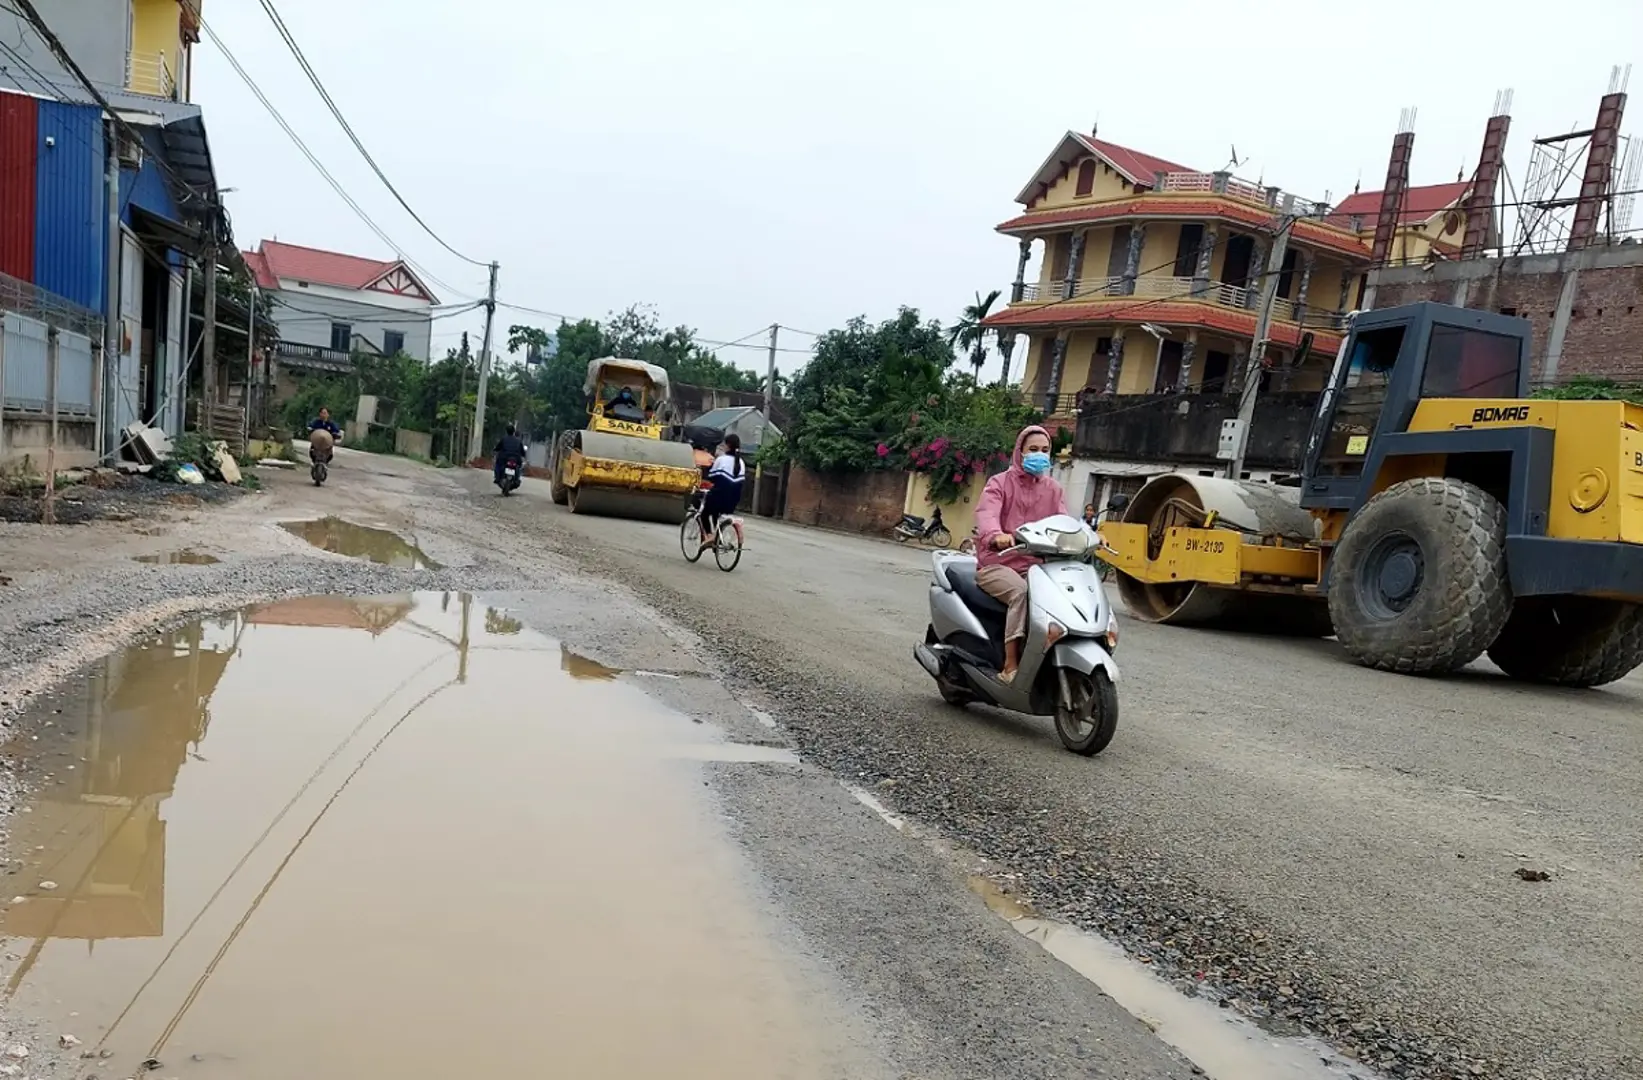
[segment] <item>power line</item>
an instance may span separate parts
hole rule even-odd
[[[454,256],[476,266],[489,266],[488,261],[475,259],[455,249],[427,224],[425,220],[414,210],[390,180],[366,148],[329,93],[317,73],[310,64],[281,16],[271,0],[260,0],[261,5],[290,51],[334,117],[372,170],[398,202],[426,233]]]
[[[414,260],[373,220],[330,172],[292,127],[209,24],[201,18],[200,27],[222,53],[236,73],[275,121],[331,187],[384,244],[431,282],[452,294],[470,300],[474,298],[455,289]]]

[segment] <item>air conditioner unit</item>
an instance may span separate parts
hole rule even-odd
[[[121,130],[117,136],[117,154],[120,167],[124,169],[139,170],[142,166],[144,159],[144,147],[140,140]]]

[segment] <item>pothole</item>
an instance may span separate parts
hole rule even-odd
[[[441,569],[440,564],[429,558],[421,549],[389,530],[362,526],[337,517],[326,517],[312,520],[282,523],[281,527],[315,547],[333,553],[366,560],[382,565],[405,569]]]

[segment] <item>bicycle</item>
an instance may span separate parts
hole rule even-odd
[[[743,543],[743,520],[734,515],[722,515],[719,521],[712,547],[718,568],[724,572],[731,572],[739,564]],[[709,486],[703,485],[696,493],[691,502],[688,514],[680,529],[681,552],[689,563],[697,563],[706,549],[701,541],[704,531],[703,513],[705,508],[705,496]]]

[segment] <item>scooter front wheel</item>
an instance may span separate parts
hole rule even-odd
[[[1062,669],[1058,675],[1066,681],[1067,699],[1059,702],[1054,716],[1057,735],[1065,748],[1081,756],[1092,756],[1104,750],[1114,737],[1119,711],[1116,686],[1101,669],[1089,674]]]

